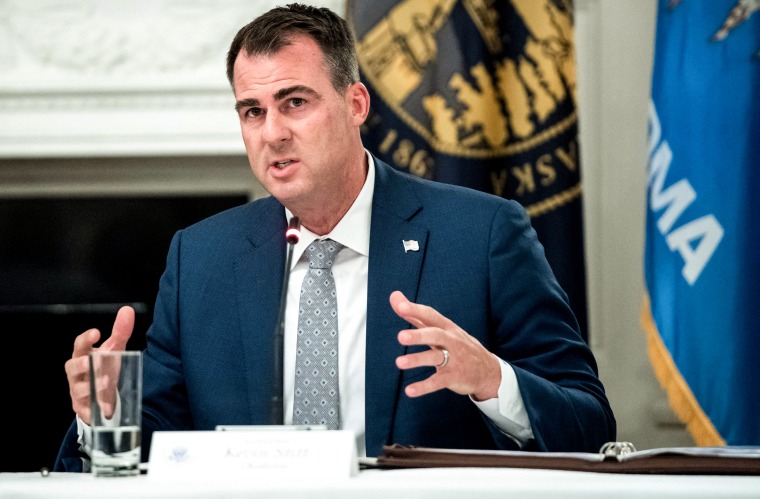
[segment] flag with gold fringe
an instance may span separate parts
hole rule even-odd
[[[756,193],[760,185],[760,11],[760,0],[658,1],[655,54],[649,115],[649,150],[645,269],[646,292],[641,321],[647,334],[649,353],[656,375],[667,392],[671,406],[687,427],[698,445],[760,445],[760,326],[756,315],[760,309],[760,202]]]
[[[570,0],[349,0],[347,17],[355,30],[362,78],[371,94],[371,113],[362,131],[366,146],[385,161],[403,171],[434,180],[461,185],[519,201],[525,207],[560,284],[567,293],[583,334],[587,340],[587,313],[581,189],[577,127],[573,6]]]

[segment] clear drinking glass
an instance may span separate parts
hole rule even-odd
[[[126,476],[139,475],[139,467],[141,455],[141,414],[142,392],[142,351],[92,351],[89,356],[90,366],[90,384],[92,440],[91,463],[92,473],[96,476]]]

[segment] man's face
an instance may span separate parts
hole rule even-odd
[[[315,40],[303,35],[292,37],[292,43],[271,56],[259,55],[252,57],[242,51],[236,59],[234,69],[234,88],[243,139],[253,173],[266,190],[294,212],[308,210],[336,210],[346,202],[351,203],[363,184],[365,172],[357,162],[363,163],[363,152],[358,127],[365,119],[368,99],[365,88],[357,82],[341,95],[332,87],[322,53]]]

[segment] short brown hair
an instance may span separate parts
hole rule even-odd
[[[238,31],[227,54],[227,77],[234,90],[234,64],[241,50],[250,55],[274,55],[287,45],[291,44],[291,40],[294,35],[303,34],[311,37],[315,40],[322,51],[332,85],[339,92],[343,92],[352,84],[359,81],[359,71],[353,34],[347,22],[329,9],[293,3],[283,7],[276,7],[258,17]]]

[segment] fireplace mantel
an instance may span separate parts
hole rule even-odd
[[[234,98],[225,77],[225,57],[228,46],[237,29],[276,3],[272,0],[74,0],[64,2],[58,0],[4,0],[0,27],[0,158],[38,158],[206,155],[239,155],[244,153],[237,118],[233,110]],[[345,0],[322,0],[309,3],[326,6],[342,14]]]

